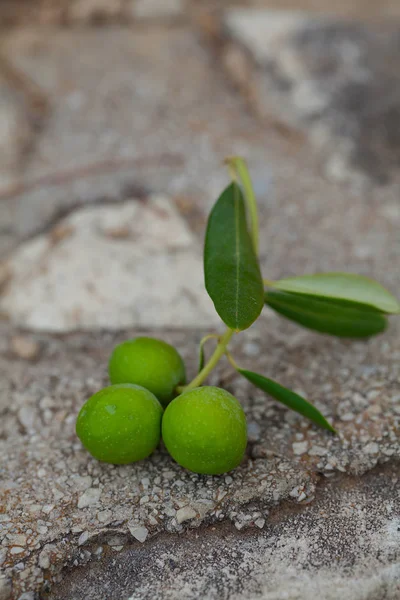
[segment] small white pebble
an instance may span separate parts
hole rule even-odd
[[[147,528],[141,526],[133,525],[128,525],[129,530],[132,536],[139,541],[139,542],[144,543],[148,536],[148,532]]]
[[[39,556],[39,560],[38,561],[40,568],[44,569],[48,569],[50,566],[50,559],[48,553],[44,551],[43,550]]]
[[[310,456],[325,456],[328,452],[329,451],[325,448],[320,446],[315,445],[310,448],[309,452],[308,452]]]
[[[50,514],[50,512],[54,509],[54,505],[53,505],[47,504],[49,505],[44,505],[42,508],[42,512],[46,514]]]
[[[80,546],[86,543],[89,537],[89,533],[86,531],[84,531],[80,536],[78,540],[78,545]]]
[[[302,442],[296,442],[292,444],[293,453],[296,455],[301,455],[307,452],[308,446],[308,442],[306,441]]]
[[[196,517],[196,512],[192,507],[188,506],[184,506],[184,507],[179,509],[176,514],[177,522],[180,524],[186,521]]]
[[[225,482],[228,486],[229,485],[233,482],[233,478],[232,477],[228,475],[228,476],[225,477]]]
[[[261,518],[260,518],[256,520],[255,523],[256,526],[261,529],[264,527],[265,523],[265,519]]]
[[[379,450],[379,448],[378,444],[374,442],[371,442],[364,447],[364,452],[367,454],[378,454]]]
[[[354,414],[350,412],[347,412],[341,416],[341,420],[347,422],[352,421],[354,418]]]
[[[14,555],[17,554],[24,552],[24,548],[17,546],[15,546],[11,548],[10,553]]]
[[[99,488],[89,488],[79,497],[78,504],[78,508],[83,508],[97,504],[99,502],[101,491]]]

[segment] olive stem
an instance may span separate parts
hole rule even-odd
[[[232,367],[237,371],[241,370],[240,369],[239,365],[237,364],[232,355],[229,351],[230,350],[226,349],[225,352],[227,358]]]
[[[208,376],[215,367],[219,361],[222,356],[226,353],[227,346],[230,340],[234,333],[232,329],[228,328],[225,332],[220,338],[217,346],[214,352],[204,367],[199,373],[188,385],[181,387],[177,388],[177,391],[181,393],[188,391],[197,387],[201,386],[203,382]]]

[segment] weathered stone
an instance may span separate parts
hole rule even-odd
[[[9,188],[15,185],[21,175],[21,169],[24,155],[31,139],[31,126],[23,104],[11,84],[2,73],[1,64],[0,60],[0,96],[1,100],[0,105],[0,189]],[[0,220],[1,228],[3,231],[7,224],[1,221]]]
[[[2,52],[19,74],[33,82],[48,101],[49,111],[46,122],[25,161],[16,188],[0,190],[0,221],[2,225],[0,236],[4,249],[11,247],[20,239],[42,230],[74,207],[91,202],[122,201],[147,191],[165,193],[179,198],[187,214],[200,214],[202,219],[226,181],[226,173],[221,165],[225,156],[245,150],[246,156],[274,161],[277,149],[266,149],[255,121],[244,111],[242,103],[223,82],[210,57],[187,28],[144,28],[133,31],[128,27],[46,30],[29,28],[2,35]],[[176,68],[176,56],[186,56],[180,67]]]
[[[338,472],[363,474],[377,464],[400,460],[398,399],[397,381],[400,377],[398,354],[399,329],[395,325],[386,335],[362,344],[351,344],[310,334],[290,346],[281,341],[283,332],[289,333],[295,327],[264,317],[256,327],[234,340],[232,351],[239,363],[268,374],[290,387],[302,388],[339,430],[338,438],[311,426],[308,422],[268,399],[245,380],[231,377],[228,387],[242,402],[249,421],[259,425],[258,441],[250,443],[246,458],[237,470],[223,477],[205,477],[188,473],[173,462],[164,449],[157,450],[148,460],[121,467],[97,463],[82,447],[74,432],[75,418],[85,399],[107,383],[106,370],[107,359],[115,344],[138,333],[131,329],[122,333],[70,334],[66,336],[31,335],[43,348],[37,363],[16,361],[6,352],[0,356],[1,397],[6,397],[6,411],[0,422],[0,447],[3,469],[0,493],[7,518],[1,525],[18,523],[18,536],[26,536],[29,545],[12,546],[13,539],[3,538],[7,552],[6,575],[11,576],[18,593],[40,589],[38,556],[47,544],[52,543],[49,568],[43,554],[43,566],[53,582],[64,563],[75,559],[78,548],[91,552],[90,544],[104,543],[123,550],[131,539],[131,528],[144,528],[153,534],[165,531],[178,532],[187,527],[229,519],[240,532],[250,526],[263,531],[270,526],[268,512],[285,499],[296,507],[308,502],[312,508],[322,471],[330,475]],[[187,363],[189,376],[195,372],[197,359],[195,346],[204,332],[165,332],[159,336],[176,346]],[[354,389],[360,397],[371,397],[366,407],[353,403],[358,425],[341,421],[338,411],[345,399],[357,398]],[[34,412],[34,428],[18,428],[18,414],[21,406]],[[376,475],[382,495],[387,494],[385,502],[396,502],[392,490]],[[258,357],[249,360],[244,349],[248,343],[257,344],[261,350]],[[293,446],[300,438],[313,451],[293,455]],[[226,366],[221,364],[214,376],[216,385],[225,385]],[[343,527],[328,510],[331,533]],[[12,567],[24,561],[26,579],[21,579]],[[365,509],[375,520],[377,512],[369,505]],[[389,557],[382,562],[388,569],[393,559]],[[378,518],[374,531],[378,536],[381,526]],[[349,595],[353,585],[349,580],[345,587]],[[31,555],[30,546],[35,545],[39,553]],[[27,507],[22,518],[19,508],[22,504]],[[7,329],[3,325],[1,338],[7,337]],[[364,575],[357,572],[353,577],[362,579]],[[380,395],[370,394],[374,390],[382,390]],[[328,576],[335,579],[335,574],[331,569]],[[370,410],[379,405],[380,413]],[[41,423],[39,436],[35,424]],[[69,543],[64,544],[67,530]]]
[[[255,597],[265,600],[305,600],[320,598],[326,600],[397,600],[400,590],[400,575],[398,533],[399,521],[397,512],[400,508],[398,494],[396,500],[396,469],[387,469],[369,476],[360,481],[345,478],[322,485],[313,504],[294,510],[277,508],[265,523],[262,531],[252,529],[239,533],[226,524],[190,531],[184,536],[162,535],[113,555],[66,573],[62,583],[55,586],[50,600],[94,600],[100,597],[109,600],[116,597],[136,600],[181,599],[194,600],[199,598],[247,600]]]
[[[68,9],[68,18],[73,22],[84,23],[102,20],[109,20],[122,15],[122,0],[72,0]]]
[[[7,578],[3,576],[0,576],[0,600],[9,600],[11,597],[12,590],[11,583],[10,579]]]
[[[240,60],[233,60],[230,48],[226,51],[225,61],[232,74],[242,85],[250,86],[259,114],[268,119],[274,117],[288,126],[302,129],[326,156],[326,174],[334,180],[360,182],[367,178],[380,182],[392,177],[400,168],[400,139],[397,133],[400,129],[400,78],[398,72],[388,67],[400,60],[399,43],[400,29],[395,26],[377,27],[320,16],[311,13],[237,8],[227,13],[224,23],[233,40],[238,41],[254,58],[253,75],[243,78],[243,69]]]
[[[185,0],[131,0],[128,4],[128,9],[134,18],[141,19],[154,19],[174,18],[183,16],[185,9]]]
[[[0,308],[16,324],[35,329],[62,331],[74,329],[95,327],[118,328],[131,325],[149,327],[203,326],[217,322],[213,306],[204,289],[200,249],[187,226],[170,201],[164,197],[154,197],[143,202],[132,200],[121,205],[86,208],[74,213],[59,225],[70,232],[66,238],[55,240],[53,235],[44,235],[21,246],[10,259],[9,266],[14,276],[0,301]],[[21,338],[14,338],[13,349],[21,357],[32,358],[34,341],[21,343]]]

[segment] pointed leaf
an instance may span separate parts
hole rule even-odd
[[[381,285],[377,282],[364,276],[345,273],[327,273],[325,274],[307,275],[282,279],[273,283],[273,287],[282,291],[291,292],[319,298],[327,298],[358,303],[388,314],[395,314],[400,313],[400,305],[396,298]]]
[[[383,314],[377,311],[355,303],[345,303],[328,299],[269,290],[265,296],[265,301],[268,306],[283,316],[307,328],[323,333],[340,337],[360,338],[373,336],[384,331],[387,326],[387,319]]]
[[[275,399],[313,422],[319,426],[336,434],[336,431],[317,409],[310,403],[302,397],[291,390],[282,386],[278,383],[270,379],[256,373],[247,370],[239,369],[238,371],[255,386],[264,391]]]
[[[226,188],[217,201],[209,217],[205,239],[204,258],[205,283],[207,291],[214,303],[217,312],[226,325],[232,329],[238,331],[248,328],[259,317],[264,301],[264,289],[258,261],[246,223],[245,205],[241,190],[236,183],[232,183]]]

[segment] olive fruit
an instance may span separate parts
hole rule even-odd
[[[162,423],[162,435],[164,443],[168,451],[177,463],[186,468],[197,473],[208,474],[220,474],[230,471],[239,465],[243,457],[247,441],[246,417],[240,404],[236,398],[228,392],[220,388],[208,386],[204,386],[187,391],[173,400],[165,410]]]
[[[163,409],[156,397],[148,390],[140,386],[131,384],[121,384],[107,387],[99,391],[89,398],[79,412],[76,425],[76,433],[84,446],[94,458],[106,462],[116,464],[125,464],[141,460],[150,455],[157,446],[160,440]]]
[[[109,362],[109,376],[112,384],[125,383],[133,383],[144,387],[150,391],[156,396],[163,406],[167,405],[176,394],[175,388],[186,383],[185,367],[182,358],[174,347],[161,340],[147,337],[139,337],[122,343],[114,349]]]

